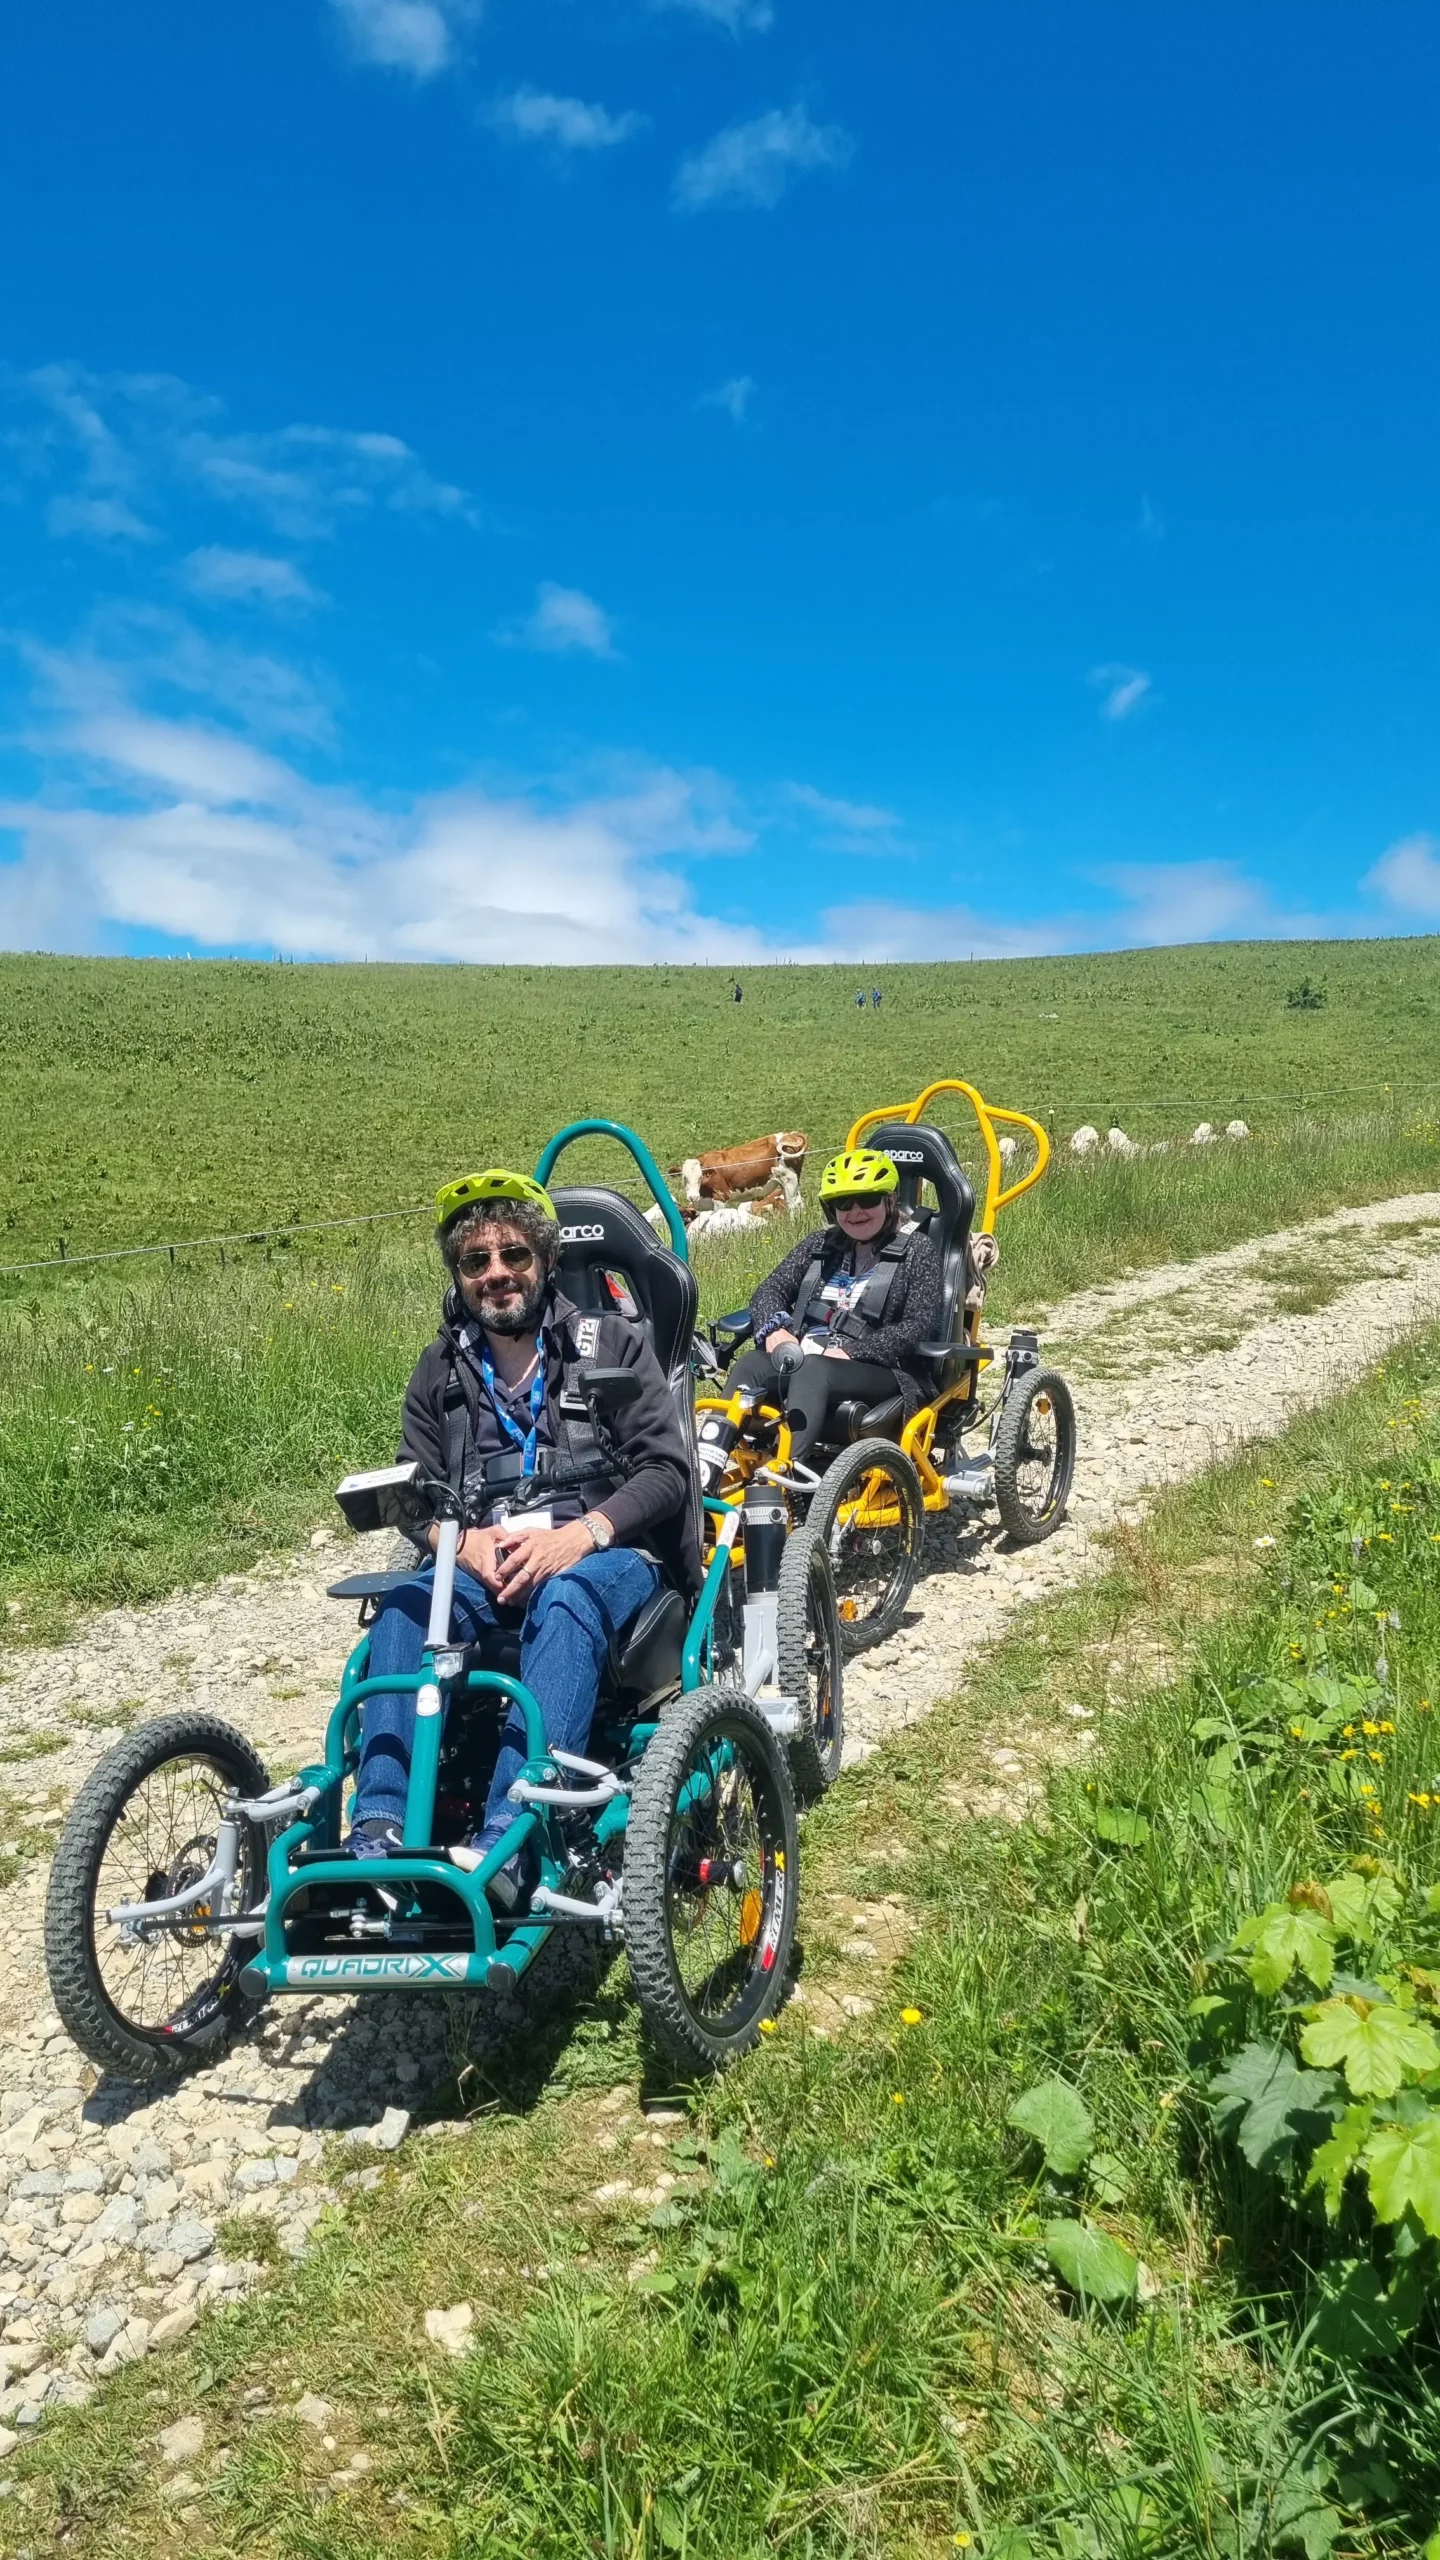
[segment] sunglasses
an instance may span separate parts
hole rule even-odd
[[[528,1268],[535,1258],[532,1248],[522,1242],[496,1248],[466,1251],[458,1257],[457,1269],[464,1278],[473,1279],[480,1277],[495,1263],[510,1273],[517,1274]]]

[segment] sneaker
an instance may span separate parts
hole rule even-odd
[[[342,1853],[361,1859],[387,1858],[403,1849],[403,1832],[400,1824],[390,1818],[366,1818],[353,1825]]]
[[[527,1902],[538,1878],[538,1862],[525,1843],[488,1879],[485,1889],[487,1897],[499,1917],[513,1919]],[[481,1835],[471,1845],[477,1849],[481,1848]],[[484,1843],[485,1850],[494,1844]]]

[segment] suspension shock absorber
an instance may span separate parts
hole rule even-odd
[[[746,1417],[757,1400],[753,1394],[742,1390],[733,1397],[725,1413],[710,1412],[705,1415],[698,1434],[700,1472],[702,1493],[714,1497],[724,1477],[729,1457]]]
[[[774,1685],[778,1653],[778,1586],[788,1527],[788,1514],[783,1500],[772,1489],[755,1486],[747,1493],[743,1516],[746,1592],[744,1654],[745,1688],[753,1698],[761,1688]]]

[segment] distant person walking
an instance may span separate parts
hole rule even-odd
[[[857,1009],[864,1011],[866,999],[863,988],[857,989],[855,1001]]]
[[[733,985],[733,1001],[739,1005],[743,1000],[743,989],[737,978]]]
[[[871,991],[871,1004],[877,1012],[881,1009],[882,993],[880,986],[874,985]]]

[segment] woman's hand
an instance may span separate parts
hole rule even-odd
[[[851,1356],[847,1351],[838,1346],[827,1346],[821,1356],[829,1359],[840,1360],[849,1360]]]
[[[781,1326],[773,1329],[767,1334],[764,1349],[767,1356],[773,1356],[778,1349],[785,1347],[799,1348],[798,1337],[789,1328]]]

